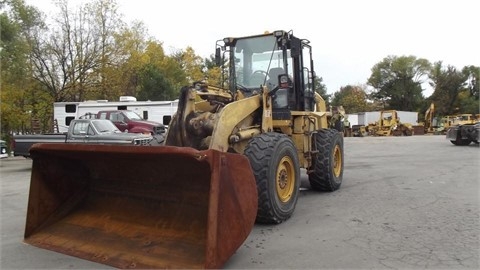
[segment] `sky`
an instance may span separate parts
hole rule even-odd
[[[216,41],[225,37],[237,37],[261,34],[267,31],[281,30],[292,31],[295,36],[309,40],[312,47],[316,74],[322,78],[330,94],[347,85],[365,84],[370,76],[372,67],[388,56],[413,56],[426,59],[432,62],[442,61],[444,66],[450,65],[460,69],[468,65],[480,66],[480,34],[478,16],[480,1],[476,0],[324,0],[317,1],[307,0],[245,0],[231,1],[209,0],[175,0],[171,1],[149,0],[116,0],[119,6],[119,13],[124,14],[124,22],[143,21],[150,35],[162,43],[167,54],[191,46],[197,55],[205,58],[214,53]],[[48,15],[57,12],[51,0],[26,0],[27,4],[35,6]],[[425,82],[423,95],[428,97],[433,91]],[[78,3],[87,0],[70,0],[70,3]]]

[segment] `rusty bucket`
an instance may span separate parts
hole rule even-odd
[[[257,191],[254,177],[247,158],[242,155],[211,150],[200,151],[185,147],[162,146],[158,147],[68,144],[36,144],[30,150],[33,161],[24,241],[32,245],[118,268],[220,268],[243,243],[253,228],[257,211]]]

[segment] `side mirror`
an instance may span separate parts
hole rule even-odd
[[[221,66],[222,63],[221,58],[221,51],[220,47],[217,47],[215,53],[215,62],[216,66]]]

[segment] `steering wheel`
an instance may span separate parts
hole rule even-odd
[[[262,70],[257,70],[253,72],[251,76],[253,76],[257,74],[262,75],[265,77],[269,76],[268,75],[268,73],[266,71]]]
[[[258,86],[259,85],[264,84],[264,82],[268,80],[268,73],[262,70],[255,70],[250,76],[250,85],[254,85]]]

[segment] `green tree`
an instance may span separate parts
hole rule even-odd
[[[367,93],[364,87],[356,85],[357,86],[351,85],[346,85],[348,86],[341,87],[339,91],[338,91],[333,94],[332,105],[335,106],[343,106],[343,107],[347,113],[355,113],[369,111],[371,108],[369,104],[368,105]]]
[[[466,81],[468,77],[467,75],[459,71],[454,67],[449,65],[444,69],[442,62],[439,61],[434,63],[429,76],[431,81],[430,84],[433,87],[434,91],[430,99],[435,105],[438,115],[447,115],[457,113],[459,93],[465,90]]]
[[[196,55],[192,47],[188,47],[184,50],[180,50],[174,53],[173,53],[172,57],[179,63],[187,78],[187,80],[190,84],[196,81],[200,81],[205,79],[205,73],[206,69],[204,59]]]
[[[10,0],[1,2],[0,27],[1,31],[0,48],[0,61],[2,66],[0,70],[1,106],[0,105],[1,125],[1,138],[10,141],[10,135],[14,132],[28,132],[30,129],[30,123],[33,118],[44,118],[42,129],[47,130],[49,126],[49,113],[52,109],[51,106],[44,111],[46,102],[51,105],[51,100],[42,95],[38,95],[37,92],[41,87],[33,78],[29,58],[31,51],[31,38],[32,34],[45,29],[44,16],[39,10],[34,7],[26,5],[23,0]]]
[[[315,77],[315,91],[320,94],[325,101],[326,102],[326,106],[329,106],[330,104],[331,94],[328,94],[326,85],[323,82],[323,78],[321,77]]]
[[[111,60],[111,64],[106,67],[105,72],[106,79],[110,84],[110,93],[111,97],[108,99],[117,100],[122,95],[137,96],[139,89],[139,80],[140,72],[144,67],[144,65],[150,61],[149,56],[145,54],[148,43],[148,32],[144,24],[139,21],[134,21],[131,25],[122,27],[114,36],[115,38],[116,56]],[[163,51],[160,44],[160,52],[163,56]]]
[[[472,97],[470,93],[468,88],[465,88],[458,93],[457,101],[455,104],[454,112],[452,113],[463,113],[476,114],[480,114],[480,106],[479,101]]]
[[[463,68],[462,72],[467,78],[467,92],[469,94],[465,94],[465,99],[461,94],[459,97],[460,102],[459,106],[464,109],[465,113],[480,114],[480,105],[479,101],[480,89],[480,67],[471,65]]]
[[[471,65],[467,66],[462,69],[462,73],[467,77],[467,86],[469,90],[470,94],[470,96],[474,99],[478,101],[479,100],[480,90],[480,67]]]
[[[371,96],[383,102],[386,109],[391,109],[411,111],[415,111],[419,109],[424,98],[422,94],[422,87],[423,79],[429,72],[431,65],[429,61],[425,59],[412,56],[388,56],[378,63],[372,68],[372,73],[368,80],[368,84],[375,89]]]
[[[176,96],[175,90],[168,79],[158,66],[151,63],[145,65],[143,69],[140,71],[139,82],[139,87],[138,98],[141,100],[172,100],[178,97]]]
[[[222,77],[222,72],[221,67],[217,66],[215,59],[215,55],[213,53],[209,58],[205,58],[203,66],[204,66],[204,77],[207,78],[209,85],[220,87],[227,84],[226,79],[227,78]],[[225,62],[222,64],[225,65]]]
[[[164,85],[170,88],[161,89],[165,94],[160,95],[165,97],[167,99],[174,99],[178,98],[181,88],[186,85],[190,84],[188,75],[187,77],[188,68],[186,68],[185,62],[180,62],[175,54],[170,56],[166,55],[160,43],[151,40],[148,44],[145,54],[149,60],[149,63],[151,63],[158,67],[159,71],[163,74],[165,78],[169,83]]]

